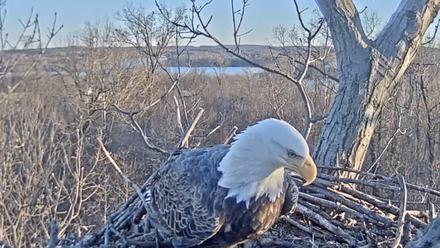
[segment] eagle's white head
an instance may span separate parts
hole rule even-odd
[[[237,202],[244,201],[249,202],[250,198],[254,197],[267,196],[273,201],[279,196],[282,191],[284,179],[284,168],[292,168],[306,181],[306,185],[312,183],[315,179],[317,175],[317,169],[313,160],[309,154],[309,148],[303,136],[292,126],[286,122],[281,120],[270,118],[261,121],[254,125],[249,127],[235,137],[230,149],[223,159],[220,163],[218,170],[222,172],[222,176],[218,183],[219,186],[230,189],[227,197],[237,197]]]

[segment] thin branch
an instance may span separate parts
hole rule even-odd
[[[218,130],[223,126],[226,120],[226,116],[225,118],[224,114],[220,113],[221,117],[220,123],[208,133],[205,137],[209,137],[210,136]]]
[[[238,129],[238,127],[234,126],[229,132],[223,142],[223,144],[228,144],[233,137],[235,136]]]
[[[251,32],[251,30],[248,31],[243,34],[239,34],[240,29],[244,19],[246,6],[247,7],[248,5],[249,7],[248,0],[242,0],[242,7],[241,9],[236,11],[234,5],[234,0],[231,0],[232,21],[233,25],[233,34],[235,46],[235,50],[239,55],[240,51],[240,42],[238,41],[239,37],[243,36]],[[237,25],[236,18],[236,14],[240,14],[240,18],[238,23]]]
[[[400,212],[399,217],[397,223],[397,230],[395,235],[395,239],[393,244],[392,247],[395,248],[399,247],[401,239],[402,239],[405,222],[407,202],[407,190],[405,180],[402,175],[398,175],[397,179],[398,179],[400,187],[401,187],[401,199]]]
[[[299,223],[291,218],[287,216],[282,216],[281,219],[286,221],[287,222],[291,225],[305,232],[320,238],[325,238],[325,235],[324,235],[320,233],[315,232],[312,227],[306,227],[306,226]]]
[[[380,154],[373,163],[366,171],[366,172],[370,172],[377,164],[385,153],[388,148],[391,144],[395,137],[399,134],[405,134],[406,132],[406,131],[401,129],[401,117],[399,116],[398,124],[398,128],[396,130],[392,135],[387,142],[385,146],[382,150]]]
[[[306,215],[314,221],[331,232],[342,238],[345,241],[351,246],[355,246],[357,242],[356,239],[345,231],[340,228],[335,226],[330,222],[321,216],[317,213],[307,208],[303,205],[302,204],[298,204],[297,209],[298,213],[301,213]]]
[[[323,76],[328,78],[329,79],[330,79],[335,82],[339,82],[339,78],[338,78],[334,76],[332,76],[328,74],[321,69],[314,65],[310,64],[309,67],[310,68],[315,70],[321,74]],[[301,61],[297,60],[294,60],[294,62],[299,64],[305,66],[305,63]]]
[[[189,139],[190,135],[193,131],[195,128],[195,127],[201,118],[204,112],[204,110],[203,108],[199,108],[199,109],[194,118],[194,119],[179,143],[179,148],[188,148],[189,146]]]
[[[201,16],[201,12],[211,1],[207,2],[201,7],[197,7],[195,1],[192,1],[192,14],[191,25],[184,23],[179,23],[168,18],[169,22],[178,27],[188,31],[196,36],[202,36],[210,39],[220,46],[228,53],[256,67],[283,77],[295,84],[303,101],[306,112],[306,124],[303,133],[304,137],[308,137],[312,123],[310,121],[312,118],[311,110],[312,111],[310,99],[302,82],[305,77],[309,65],[311,61],[311,55],[312,41],[316,36],[323,25],[324,21],[321,21],[316,31],[312,33],[309,29],[308,36],[308,51],[304,69],[297,78],[292,77],[289,73],[267,67],[261,64],[255,62],[247,58],[234,50],[230,49],[210,33],[208,29],[209,24],[212,19],[212,15],[206,23]],[[158,3],[157,0],[155,0],[157,8],[162,15],[167,18],[163,9]],[[203,31],[194,26],[194,17],[199,22]],[[301,14],[301,10],[297,9],[298,13]],[[298,17],[302,18],[300,14]]]
[[[115,105],[111,105],[120,113],[128,116],[134,129],[140,134],[143,140],[145,145],[150,149],[157,152],[167,155],[169,155],[169,152],[153,144],[149,141],[149,138],[145,133],[138,123],[134,118],[134,114],[135,115],[141,112],[141,110],[131,112],[125,111],[121,109],[117,106]]]
[[[119,174],[123,177],[124,181],[128,183],[133,187],[142,203],[145,209],[147,209],[147,203],[146,203],[144,195],[142,193],[140,188],[126,176],[124,174],[120,168],[117,164],[113,159],[108,151],[105,147],[101,140],[102,139],[97,139],[103,151],[108,159]]]
[[[184,134],[184,130],[181,120],[180,108],[179,103],[175,95],[173,98],[176,105],[176,117],[177,125],[181,134],[183,135]]]
[[[372,177],[373,178],[377,178],[385,181],[391,183],[397,183],[396,179],[389,177],[377,174],[366,172],[361,171],[347,168],[338,167],[318,166],[317,166],[319,169],[332,170],[346,171],[351,173],[355,173]],[[424,187],[409,183],[406,183],[407,187],[410,189],[416,190],[422,192],[428,193],[440,197],[440,191]],[[392,190],[398,190],[400,189],[396,187],[392,187]],[[350,182],[355,182],[360,180],[355,180],[357,181],[352,181]]]
[[[56,28],[57,14],[58,13],[54,13],[53,27],[48,28],[49,34],[47,35],[48,39],[45,44],[43,49],[41,38],[38,39],[39,44],[40,52],[33,62],[25,72],[20,76],[18,81],[8,89],[6,96],[12,93],[26,80],[28,76],[35,67],[39,62],[51,43],[53,39],[61,30],[64,26],[62,25]],[[23,27],[23,31],[18,39],[17,44],[13,45],[9,44],[9,42],[6,38],[4,41],[10,45],[12,50],[17,49],[19,43],[23,41],[24,34],[29,28],[33,27],[32,33],[25,43],[23,49],[27,49],[31,44],[35,42],[35,37],[41,35],[40,30],[39,22],[39,18],[38,14],[34,16],[34,21],[30,22],[33,14],[33,10],[32,8],[29,18],[25,24],[20,20],[19,20]],[[9,66],[10,60],[4,65],[5,71],[0,75],[0,79],[9,74],[19,63],[22,59],[24,54],[18,56],[18,58],[14,59],[13,64]],[[3,27],[4,21],[0,17],[0,22],[3,22],[2,26],[0,29],[0,34],[3,40],[4,25]],[[0,98],[0,105],[5,98],[6,97]],[[4,48],[2,44],[2,52]]]

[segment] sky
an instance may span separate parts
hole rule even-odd
[[[121,10],[127,3],[141,4],[149,11],[157,10],[153,0],[77,0],[73,1],[61,0],[8,0],[5,5],[7,10],[5,28],[12,40],[17,38],[21,29],[19,19],[26,20],[32,7],[39,16],[42,30],[47,30],[47,27],[52,26],[54,14],[57,11],[57,25],[65,25],[50,46],[65,46],[67,35],[84,27],[86,21],[93,22],[107,18],[114,19],[116,12]],[[246,31],[252,29],[251,33],[242,38],[241,44],[268,44],[268,40],[272,37],[272,28],[280,24],[288,26],[298,23],[293,0],[249,0],[250,5],[246,8],[246,12],[242,30]],[[227,45],[233,43],[230,0],[215,0],[204,10],[206,21],[210,15],[214,15],[210,28],[211,32]],[[354,0],[357,9],[361,11],[365,7],[378,13],[384,22],[389,19],[398,6],[401,0]],[[307,0],[297,0],[301,9],[309,8],[304,12],[305,18],[310,17],[317,8],[315,1]],[[158,0],[168,6],[173,7],[191,4],[190,0]],[[199,39],[193,45],[211,45],[214,43],[206,39]],[[241,5],[241,0],[234,0],[237,6]],[[202,4],[207,0],[197,0]]]

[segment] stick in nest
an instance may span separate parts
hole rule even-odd
[[[224,141],[223,140],[223,144],[225,144],[225,145],[229,143],[231,139],[235,136],[238,129],[238,127],[234,126],[229,132],[226,137]]]
[[[335,167],[319,166],[317,167],[321,169],[334,170],[346,171],[363,175],[372,177],[373,178],[381,179],[382,180],[391,183],[398,183],[395,178],[394,178],[387,176],[371,173],[347,168]],[[428,193],[440,197],[440,191],[435,190],[430,188],[427,188],[413,184],[409,183],[406,183],[407,188],[410,189]],[[400,190],[400,188],[393,188],[390,190]],[[360,180],[363,181],[365,180]]]
[[[397,248],[399,245],[403,235],[403,231],[405,223],[406,210],[407,202],[407,189],[406,185],[405,180],[402,175],[398,175],[398,180],[402,190],[401,194],[402,194],[401,198],[400,213],[398,220],[396,233],[394,242],[392,246],[393,248]]]
[[[125,181],[131,185],[135,190],[138,196],[142,202],[145,209],[147,209],[147,205],[143,195],[139,187],[127,177],[124,174],[120,168],[111,156],[107,149],[105,147],[101,140],[99,138],[97,139],[101,147],[109,161],[110,161],[119,174],[123,177],[124,181]]]
[[[204,110],[203,108],[199,108],[199,109],[195,116],[191,124],[186,131],[184,135],[180,141],[178,145],[178,148],[188,148],[189,144],[189,138],[195,127],[201,118],[204,112]]]
[[[339,237],[340,237],[351,246],[352,246],[356,245],[358,241],[353,237],[349,234],[340,228],[335,226],[317,213],[307,208],[301,204],[298,204],[297,209],[298,213],[301,213],[305,215],[313,220],[321,226],[325,228],[332,233]]]

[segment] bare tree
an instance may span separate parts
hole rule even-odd
[[[440,0],[403,0],[391,19],[374,40],[369,38],[374,30],[370,30],[366,33],[362,24],[361,17],[352,0],[338,0],[334,1],[318,0],[317,4],[323,15],[330,32],[337,60],[339,88],[332,107],[327,117],[314,151],[314,157],[317,163],[325,166],[334,167],[339,164],[347,168],[358,169],[362,168],[366,152],[381,112],[398,87],[400,79],[414,57],[418,48],[421,44],[426,31],[437,15],[440,5]],[[248,59],[240,54],[238,49],[230,50],[209,32],[208,26],[212,18],[206,21],[199,15],[210,2],[198,6],[195,0],[192,0],[192,23],[175,23],[175,25],[185,28],[194,35],[200,35],[211,39],[224,48],[228,52],[256,66],[268,71],[285,76],[298,85],[298,89],[302,93],[306,109],[310,109],[310,104],[301,81],[304,77],[307,70],[303,70],[297,78],[289,78],[289,73],[281,73],[277,70],[260,65]],[[230,2],[234,14],[233,23],[235,28],[241,23],[248,1],[243,0],[240,11],[234,10],[234,1]],[[301,18],[301,12],[295,0],[296,8],[301,26],[309,34],[306,39],[312,40],[318,33],[307,28]],[[309,55],[305,61],[305,69],[311,64]],[[344,176],[358,177],[354,174],[344,173]],[[241,35],[234,29],[234,36]],[[241,16],[238,22],[235,15]]]
[[[372,136],[380,114],[388,101],[393,95],[403,74],[413,59],[426,31],[437,15],[440,7],[440,1],[432,0],[403,0],[387,24],[373,41],[365,35],[359,14],[352,0],[339,0],[332,2],[321,0],[317,0],[320,9],[327,21],[332,37],[336,54],[338,58],[338,66],[340,85],[332,108],[322,130],[320,140],[317,145],[314,156],[318,164],[335,167],[338,162],[336,158],[341,157],[343,166],[356,169],[361,169]],[[349,177],[357,177],[353,174],[348,174]]]
[[[311,143],[319,138],[319,127],[332,106],[335,96],[355,97],[357,89],[363,89],[365,106],[380,103],[383,107],[373,127],[376,132],[365,163],[369,165],[366,172],[344,168],[323,168],[333,171],[361,174],[361,179],[339,177],[321,173],[313,185],[302,187],[297,212],[283,217],[273,232],[265,233],[258,243],[251,242],[245,247],[297,246],[297,241],[308,246],[334,242],[334,246],[403,245],[412,238],[406,236],[428,226],[433,220],[440,195],[438,191],[440,134],[437,59],[430,49],[414,61],[396,86],[391,85],[390,93],[383,99],[368,91],[373,83],[382,84],[377,74],[384,62],[378,62],[374,56],[368,70],[377,73],[367,80],[349,78],[355,68],[360,76],[365,68],[356,64],[347,72],[339,68],[340,77],[335,69],[343,53],[333,51],[331,30],[317,10],[309,21],[301,19],[303,11],[296,3],[296,10],[300,23],[291,27],[278,26],[273,29],[273,42],[257,56],[247,47],[240,45],[240,39],[248,31],[240,32],[248,0],[239,5],[232,1],[234,46],[224,45],[209,32],[209,20],[205,22],[199,15],[204,8],[194,5],[189,15],[181,8],[171,11],[160,5],[161,12],[147,12],[141,7],[128,5],[117,15],[121,27],[110,21],[86,24],[81,31],[72,35],[67,48],[50,50],[38,60],[51,67],[50,73],[37,73],[43,78],[24,77],[23,82],[7,95],[0,111],[0,213],[0,246],[7,244],[21,246],[44,245],[49,237],[51,245],[83,247],[96,245],[122,247],[133,245],[156,248],[155,233],[145,229],[142,195],[149,180],[140,188],[132,185],[145,182],[145,177],[160,165],[160,161],[179,147],[195,147],[229,142],[234,133],[261,118],[273,116],[288,120],[297,126],[304,126],[304,133]],[[228,75],[223,68],[214,75],[183,69],[182,65],[190,67],[197,63],[207,66],[224,66],[231,62],[246,61],[267,71],[253,74]],[[380,19],[373,13],[362,10],[359,14],[368,39],[376,38]],[[222,49],[195,48],[188,45],[197,35],[216,40]],[[369,113],[368,107],[363,115],[350,116],[357,111],[348,112],[348,117],[334,110],[328,118],[349,118],[353,125],[370,124],[364,117]],[[355,140],[335,141],[332,132],[329,141],[320,141],[320,149],[331,149],[330,144],[354,144]],[[347,138],[361,129],[340,125]],[[382,54],[369,43],[363,43],[366,53]],[[18,54],[37,52],[33,58],[39,58],[38,50],[20,50]],[[335,148],[335,157],[345,150],[348,146]],[[419,184],[430,184],[434,189],[414,185],[414,180]],[[346,187],[345,183],[357,185],[357,189]],[[5,62],[10,58],[8,52],[3,52]],[[32,43],[28,48],[38,47],[40,43]],[[341,102],[340,111],[348,109]],[[197,61],[201,50],[204,58]],[[395,174],[395,178],[379,174]],[[21,61],[28,59],[23,54]],[[331,127],[323,127],[333,132]]]
[[[241,59],[249,64],[280,76],[286,79],[295,85],[303,102],[305,111],[304,136],[308,137],[313,124],[323,120],[325,116],[317,116],[314,112],[313,105],[308,92],[306,84],[306,75],[310,67],[323,73],[319,66],[313,65],[318,62],[322,62],[326,56],[328,47],[331,41],[328,37],[323,47],[323,51],[317,50],[314,46],[315,40],[320,33],[322,29],[325,29],[323,20],[319,19],[307,26],[302,17],[302,11],[295,1],[296,10],[301,26],[290,30],[281,26],[274,30],[275,39],[282,46],[281,50],[272,48],[271,56],[274,61],[273,65],[269,65],[252,60],[240,50],[240,38],[251,31],[246,31],[242,32],[241,29],[245,13],[249,0],[243,0],[239,7],[235,6],[233,0],[231,2],[234,45],[232,48],[224,44],[209,31],[209,26],[212,16],[207,21],[203,20],[201,14],[204,8],[208,6],[212,1],[209,1],[201,6],[197,6],[196,1],[192,1],[191,11],[191,15],[180,22],[167,18],[168,21],[182,30],[182,32],[191,34],[190,38],[193,39],[200,36],[208,38],[212,40],[230,54]],[[166,9],[156,1],[157,9],[166,17]],[[286,64],[287,61],[288,67],[282,66],[280,64]]]
[[[54,14],[52,26],[48,28],[48,32],[45,37],[41,31],[40,20],[38,15],[31,9],[28,18],[24,20],[19,20],[21,27],[21,31],[15,41],[11,40],[5,26],[7,19],[6,0],[1,0],[0,4],[0,86],[6,86],[6,95],[0,95],[0,104],[5,100],[7,95],[11,94],[29,78],[31,74],[36,71],[36,67],[42,56],[46,51],[53,39],[63,27],[57,25],[57,13]],[[13,54],[12,52],[19,50],[25,50],[28,49],[34,50],[28,54],[24,53]]]

